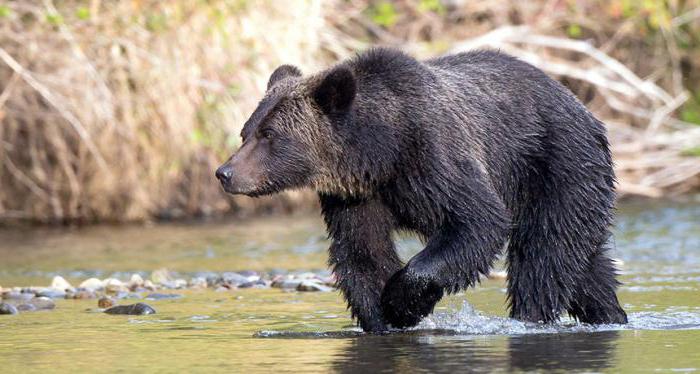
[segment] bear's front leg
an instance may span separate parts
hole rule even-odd
[[[391,235],[393,228],[393,218],[384,205],[373,199],[351,199],[325,195],[320,195],[322,210],[332,242],[329,250],[330,254],[329,263],[336,277],[338,286],[342,291],[349,305],[352,317],[356,319],[365,332],[378,332],[388,330],[382,315],[380,303],[381,292],[390,276],[401,268],[401,263],[395,251]]]
[[[425,249],[411,259],[408,264],[388,281],[381,298],[383,317],[393,327],[401,328],[415,326],[424,317],[432,312],[436,303],[442,298],[444,290],[449,293],[464,289],[477,283],[481,274],[487,274],[503,245],[506,239],[509,228],[507,216],[503,211],[493,207],[477,210],[479,204],[475,202],[470,212],[473,216],[463,216],[442,227],[429,239]]]

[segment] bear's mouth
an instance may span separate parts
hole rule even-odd
[[[226,193],[233,195],[242,195],[254,198],[273,194],[279,191],[270,183],[266,181],[255,185],[253,184],[247,184],[239,185],[235,183],[221,183],[223,188]]]

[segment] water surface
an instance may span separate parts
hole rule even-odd
[[[624,261],[619,297],[630,317],[629,326],[586,326],[566,319],[557,325],[541,326],[506,319],[504,281],[487,279],[478,288],[444,299],[433,314],[414,330],[379,336],[364,335],[353,326],[339,293],[302,293],[268,289],[178,291],[186,296],[177,300],[148,301],[159,313],[149,316],[111,316],[86,310],[96,307],[96,300],[59,300],[55,311],[26,313],[16,316],[0,316],[0,364],[7,372],[56,370],[147,371],[176,371],[383,372],[404,371],[419,372],[552,370],[571,371],[633,372],[642,371],[687,372],[700,370],[700,204],[659,203],[622,205],[615,232],[614,255]],[[327,242],[318,217],[286,217],[227,223],[190,225],[159,225],[148,227],[96,227],[74,230],[37,229],[30,231],[0,231],[0,286],[48,285],[52,276],[59,273],[75,284],[90,276],[128,278],[131,272],[146,274],[163,266],[187,276],[204,271],[269,270],[273,269],[308,270],[325,268]],[[421,248],[415,238],[398,238],[401,255],[407,258]]]

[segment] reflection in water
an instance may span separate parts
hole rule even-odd
[[[432,336],[422,335],[362,336],[355,338],[335,360],[332,366],[336,371],[346,373],[400,372],[406,370],[412,372],[448,372],[457,371],[490,372],[496,370],[598,370],[613,367],[618,331],[603,331],[594,333],[548,334],[538,334],[506,337],[502,336]]]
[[[604,331],[593,333],[549,334],[515,336],[509,339],[510,368],[515,369],[527,370],[544,369],[585,370],[609,368],[613,365],[616,341],[619,337],[619,331]]]

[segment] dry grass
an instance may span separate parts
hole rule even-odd
[[[652,196],[695,191],[700,187],[700,162],[685,151],[700,147],[699,127],[679,121],[675,115],[688,96],[684,87],[687,76],[681,65],[688,53],[678,50],[675,40],[700,18],[691,2],[670,2],[667,19],[654,36],[640,34],[635,18],[616,18],[605,5],[619,2],[569,1],[500,2],[486,1],[394,1],[388,15],[382,2],[301,0],[283,3],[272,1],[123,1],[3,1],[0,12],[0,220],[17,218],[45,222],[146,220],[159,217],[208,216],[232,211],[289,210],[312,205],[310,195],[296,192],[254,202],[246,198],[234,199],[222,195],[211,173],[237,144],[240,127],[261,96],[269,74],[279,63],[294,63],[309,72],[374,43],[396,45],[423,57],[474,46],[495,46],[517,55],[558,76],[609,123],[623,192]],[[572,23],[581,29],[576,41],[569,36]]]
[[[607,1],[585,0],[494,1],[484,0],[462,1],[391,1],[394,16],[379,4],[369,8],[376,21],[388,23],[382,28],[367,22],[366,1],[357,0],[344,3],[345,8],[335,14],[330,23],[358,38],[369,36],[380,43],[399,46],[421,56],[458,52],[476,48],[493,48],[502,50],[531,63],[558,78],[581,98],[592,111],[607,123],[616,163],[620,194],[659,197],[696,192],[700,189],[700,54],[700,0]],[[692,109],[696,123],[683,122],[677,118],[684,105]],[[687,105],[695,99],[695,106]]]
[[[0,27],[0,104],[2,119],[0,157],[0,218],[18,217],[42,221],[142,220],[155,216],[180,216],[209,215],[230,210],[248,210],[253,203],[247,199],[230,199],[221,194],[211,172],[237,144],[240,127],[260,96],[270,72],[280,62],[293,62],[311,71],[319,59],[321,37],[325,29],[319,1],[302,1],[287,9],[279,9],[274,1],[257,2],[254,7],[241,2],[167,2],[157,1],[89,2],[60,2],[60,9],[51,0],[6,3],[11,11]],[[298,206],[299,194],[293,193],[278,201],[264,200],[256,205],[262,209]]]

